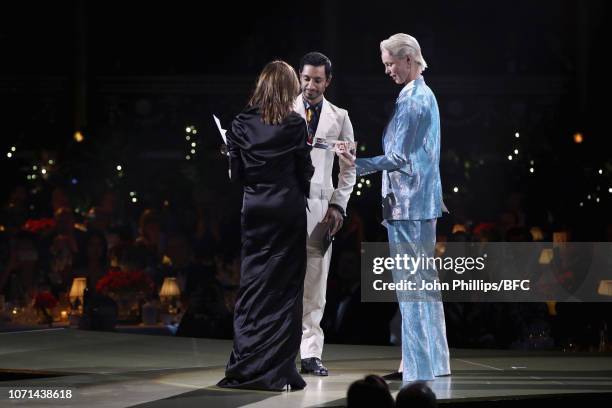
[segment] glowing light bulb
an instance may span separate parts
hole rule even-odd
[[[576,144],[579,144],[583,142],[584,138],[582,134],[578,132],[573,135],[573,139]]]

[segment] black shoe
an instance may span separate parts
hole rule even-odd
[[[382,376],[383,379],[388,380],[402,380],[403,378],[403,373],[401,372],[396,372]]]
[[[301,374],[312,374],[318,376],[328,376],[328,370],[322,363],[321,359],[315,357],[313,358],[307,358],[301,360]]]

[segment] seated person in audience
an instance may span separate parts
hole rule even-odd
[[[364,379],[353,382],[350,386],[347,392],[347,408],[369,408],[373,407],[380,408],[394,408],[394,403],[387,384],[381,377],[374,375],[367,375]]]
[[[416,381],[402,388],[397,395],[395,404],[396,408],[436,408],[438,405],[436,395],[424,381]]]

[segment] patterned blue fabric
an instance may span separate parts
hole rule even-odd
[[[447,343],[443,304],[439,301],[426,301],[420,302],[404,301],[400,298],[399,306],[402,317],[402,340],[403,382],[410,382],[418,380],[432,380],[437,376],[450,374],[449,350]],[[390,251],[390,256],[394,257],[398,254],[406,254],[410,257],[433,257],[434,253],[436,236],[436,219],[418,221],[388,221],[387,226]],[[426,271],[421,268],[411,275],[411,271],[401,270],[393,270],[394,281],[408,280],[437,279],[437,271]]]
[[[357,176],[382,171],[383,219],[388,220],[421,220],[439,218],[446,209],[443,203],[439,167],[440,145],[440,119],[436,98],[421,76],[405,86],[397,99],[394,113],[383,135],[384,155],[368,158],[358,158],[356,162]]]

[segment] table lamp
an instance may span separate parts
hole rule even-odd
[[[78,277],[74,278],[71,289],[69,295],[71,305],[78,310],[79,313],[82,313],[83,309],[83,302],[84,292],[87,286],[85,277]],[[77,304],[77,300],[80,302]]]
[[[173,313],[175,310],[176,300],[180,295],[180,291],[175,277],[165,277],[162,286],[159,293],[160,299],[163,303],[167,303],[169,307],[168,308],[170,313]]]

